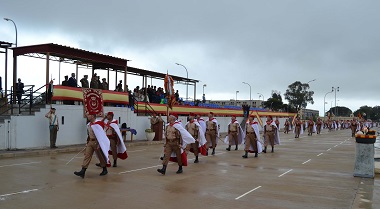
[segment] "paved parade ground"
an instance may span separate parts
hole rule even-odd
[[[108,168],[109,173],[105,176],[99,176],[101,169],[94,165],[97,161],[94,156],[83,180],[72,172],[80,170],[83,157],[82,153],[68,163],[77,152],[63,153],[26,157],[0,158],[0,209],[7,209],[45,209],[64,209],[147,208],[199,208],[203,209],[216,208],[271,208],[304,209],[319,208],[323,209],[336,208],[342,209],[357,208],[380,208],[380,180],[353,177],[353,172],[355,153],[355,140],[350,137],[350,130],[329,132],[325,131],[320,135],[309,136],[305,134],[296,140],[293,134],[280,133],[282,145],[276,147],[274,153],[261,154],[255,159],[251,153],[248,159],[243,159],[243,146],[237,151],[225,151],[226,146],[219,141],[215,156],[201,157],[198,164],[193,163],[193,154],[189,154],[189,166],[184,167],[184,174],[175,174],[178,167],[175,163],[169,164],[166,176],[159,174],[156,170],[161,167],[160,155],[162,151],[162,144],[128,147],[128,159],[124,161],[119,160],[117,168]]]

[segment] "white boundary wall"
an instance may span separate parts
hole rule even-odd
[[[41,112],[37,112],[32,116],[12,116],[10,120],[5,120],[5,123],[0,124],[0,150],[9,149],[41,148],[50,146],[48,119],[44,117],[49,110],[49,108],[41,108]],[[86,120],[83,116],[83,106],[77,105],[54,105],[59,121],[59,128],[56,146],[82,144],[86,142],[87,135],[86,130]],[[149,116],[138,116],[128,108],[114,107],[104,107],[105,112],[111,111],[114,112],[114,118],[120,120],[119,126],[123,123],[127,123],[127,127],[131,127],[137,131],[137,135],[133,135],[133,140],[146,140],[145,133],[145,129],[150,128]],[[227,126],[230,120],[230,117],[216,117],[220,126],[220,132],[227,132]],[[185,115],[178,118],[183,121],[183,125],[187,124]],[[281,129],[285,120],[284,118],[280,118]],[[127,132],[127,144],[130,139],[130,132]],[[237,121],[241,121],[244,118],[240,117]],[[64,119],[64,124],[62,124],[62,116]],[[207,121],[207,116],[202,117]],[[166,121],[166,116],[162,118]],[[265,122],[266,118],[261,119]]]

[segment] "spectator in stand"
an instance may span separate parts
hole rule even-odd
[[[119,92],[123,92],[123,87],[122,89],[123,84],[122,86],[122,80],[120,80],[118,86],[117,84],[116,91]]]
[[[204,95],[203,93],[202,99],[202,103],[206,103],[205,93]]]
[[[101,81],[100,80],[100,76],[97,76],[98,89],[103,89],[103,86]]]
[[[63,81],[62,82],[62,86],[69,86],[68,83],[68,76],[67,75],[63,77],[66,79]]]
[[[73,87],[78,87],[76,78],[75,77],[75,73],[72,73],[71,76],[68,81],[68,86]]]
[[[107,81],[106,83],[106,78],[103,78],[102,81],[103,81],[102,84],[102,89],[105,90],[109,90],[109,87]]]
[[[84,75],[84,77],[80,80],[82,88],[89,88],[89,86],[88,75]]]
[[[97,74],[95,73],[92,77],[91,79],[90,88],[98,89],[99,88],[98,85],[97,78]]]

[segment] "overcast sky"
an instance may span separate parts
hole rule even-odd
[[[336,95],[337,105],[349,107],[353,112],[363,105],[374,106],[379,105],[380,53],[380,30],[378,25],[380,21],[380,1],[376,0],[357,1],[349,0],[241,0],[237,1],[227,0],[184,1],[172,0],[116,0],[102,1],[98,0],[86,1],[70,0],[62,1],[40,0],[2,0],[0,4],[0,15],[15,20],[18,30],[18,46],[48,43],[55,43],[132,60],[129,66],[186,77],[185,69],[174,64],[178,62],[186,66],[190,78],[200,80],[197,89],[197,98],[201,98],[203,84],[207,84],[205,91],[207,99],[235,99],[238,90],[237,99],[249,99],[249,86],[242,83],[247,81],[252,87],[252,99],[259,99],[258,92],[264,95],[265,100],[271,96],[272,90],[280,91],[283,96],[288,86],[295,81],[306,82],[317,79],[309,84],[314,93],[315,105],[308,104],[307,108],[319,110],[323,114],[324,95],[334,87],[340,87]],[[19,75],[25,84],[43,85],[45,79],[45,65],[43,61],[30,58],[19,58]],[[15,32],[13,23],[0,19],[0,41],[15,42]],[[61,65],[61,79],[75,70],[74,65]],[[335,105],[335,92],[326,96],[326,110]],[[142,83],[141,78],[129,76],[128,85],[133,87]],[[58,80],[58,62],[51,64],[52,76]],[[186,85],[175,85],[181,96],[186,97]],[[90,74],[90,70],[84,70],[79,73],[79,79],[85,74]],[[152,81],[153,85],[163,86],[163,81]],[[194,97],[193,88],[189,86],[189,97]],[[0,55],[0,66],[4,66],[4,56]],[[0,67],[0,76],[4,76],[4,67]],[[111,80],[111,86],[116,82]]]

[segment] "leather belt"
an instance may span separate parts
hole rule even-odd
[[[247,132],[247,134],[254,134],[256,132]]]
[[[90,138],[89,141],[96,141],[95,137],[94,139]]]

